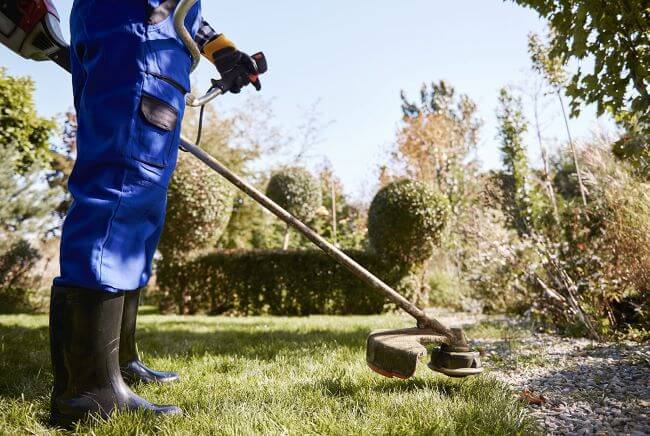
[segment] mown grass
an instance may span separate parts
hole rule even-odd
[[[183,378],[182,382],[169,386],[139,386],[134,390],[151,401],[177,404],[183,408],[184,416],[168,419],[157,419],[141,413],[121,413],[108,422],[90,421],[80,424],[75,431],[86,434],[316,434],[510,434],[535,432],[534,424],[509,390],[486,374],[472,379],[456,380],[435,374],[422,365],[416,377],[406,382],[380,377],[368,370],[364,360],[365,337],[371,329],[410,325],[407,319],[398,316],[281,318],[165,317],[151,314],[146,309],[140,319],[140,350],[146,362],[159,369],[179,369]],[[47,426],[50,379],[47,316],[0,316],[0,433],[50,434],[60,432]]]

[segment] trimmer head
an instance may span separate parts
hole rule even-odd
[[[453,351],[447,344],[442,344],[439,350],[433,350],[428,367],[433,370],[444,374],[450,377],[461,378],[480,374],[483,370],[479,352],[467,351]]]
[[[393,378],[408,379],[415,374],[418,360],[427,354],[426,345],[443,342],[442,347],[432,353],[432,359],[429,365],[431,369],[452,377],[464,377],[481,373],[483,369],[481,363],[479,353],[471,351],[466,347],[454,349],[443,343],[445,338],[430,329],[411,328],[413,329],[389,330],[380,330],[371,333],[367,341],[367,364],[374,371],[386,377]]]

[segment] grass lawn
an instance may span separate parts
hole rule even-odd
[[[183,408],[185,416],[168,419],[156,419],[140,413],[117,414],[110,422],[86,422],[76,427],[78,433],[115,434],[307,434],[509,434],[536,432],[535,426],[509,390],[486,374],[472,379],[456,380],[431,372],[422,364],[416,377],[408,381],[382,378],[365,366],[365,339],[371,329],[410,326],[408,319],[398,316],[279,318],[168,317],[156,315],[145,309],[140,318],[140,349],[145,361],[156,369],[180,370],[182,382],[169,386],[138,386],[135,391],[153,402],[177,404]],[[47,317],[40,315],[0,316],[0,433],[39,434],[55,433],[47,425],[50,379]]]

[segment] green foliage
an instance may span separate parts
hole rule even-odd
[[[230,184],[209,168],[192,156],[182,154],[179,158],[178,166],[169,187],[166,224],[161,240],[159,248],[166,261],[180,256],[187,257],[215,247],[227,225],[233,209],[234,191]]]
[[[62,218],[66,215],[72,203],[72,197],[67,191],[68,181],[74,167],[74,160],[77,153],[77,132],[78,128],[77,121],[77,117],[75,112],[66,112],[61,131],[61,145],[57,147],[53,150],[50,166],[50,170],[47,175],[47,181],[51,188],[57,189],[64,193],[56,209],[56,213]]]
[[[241,193],[236,193],[231,218],[218,245],[218,249],[270,249],[278,246],[282,244],[282,236],[285,231],[285,227],[273,216],[262,208],[258,203]]]
[[[157,282],[167,300],[173,300],[180,313],[195,313],[201,311],[247,315],[265,314],[280,315],[341,314],[374,314],[382,312],[386,303],[385,299],[322,252],[311,250],[290,251],[252,250],[248,251],[224,251],[208,255],[189,262],[165,263],[159,268]],[[348,254],[390,283],[398,283],[407,272],[384,265],[372,255],[359,251],[349,251]],[[408,291],[408,283],[403,283],[404,290],[414,294],[418,291]],[[163,306],[168,306],[168,301],[163,300]]]
[[[603,146],[591,148],[587,158],[588,168],[590,172],[590,189],[594,194],[589,213],[589,231],[580,234],[576,245],[594,258],[583,255],[585,265],[592,264],[595,271],[588,290],[584,290],[594,316],[606,322],[601,327],[605,331],[624,331],[630,328],[650,329],[650,247],[650,236],[647,231],[650,226],[650,199],[648,195],[650,183],[633,175],[628,167],[614,160]]]
[[[471,153],[476,149],[481,122],[478,116],[476,104],[466,95],[457,93],[454,87],[442,80],[429,86],[423,85],[420,92],[420,102],[411,102],[402,91],[403,125],[398,132],[396,148],[392,156],[398,168],[397,175],[423,182],[434,188],[448,199],[453,213],[452,220],[460,219],[467,205],[471,202],[474,178],[478,167]]]
[[[320,183],[306,170],[299,168],[287,168],[273,175],[270,180],[267,187],[266,193],[268,197],[301,221],[309,222],[315,217],[316,213],[322,204],[322,195]]]
[[[645,1],[628,1],[620,2],[606,1],[538,0],[513,0],[519,4],[532,8],[548,20],[553,32],[548,59],[556,59],[564,64],[576,60],[593,59],[593,70],[589,73],[580,67],[574,75],[566,91],[572,99],[573,114],[579,114],[581,104],[597,103],[599,115],[608,110],[618,117],[625,117],[626,113],[640,117],[646,126],[650,126],[650,49],[650,9]]]
[[[162,293],[161,307],[166,308],[174,304],[181,313],[204,311],[215,313],[305,315],[317,313],[335,314],[366,313],[378,313],[388,307],[382,297],[320,251],[230,250],[193,258],[167,257],[158,265],[157,283]],[[386,224],[400,229],[397,242],[391,238],[388,242],[392,244],[388,251],[382,249],[377,238],[374,245],[381,256],[358,250],[349,250],[349,254],[368,267],[414,302],[421,302],[423,286],[422,263],[427,260],[445,224],[448,208],[445,198],[434,194],[422,184],[408,181],[393,183],[382,191],[375,207],[376,228],[381,235]]]
[[[650,134],[646,135],[626,136],[615,142],[612,147],[612,152],[617,158],[630,164],[634,169],[634,173],[641,178],[646,180],[650,180]]]
[[[532,33],[528,36],[528,50],[530,54],[534,70],[547,81],[555,91],[560,90],[566,86],[568,78],[564,63],[561,59],[552,56],[550,47],[546,45],[539,35]]]
[[[32,79],[25,77],[14,77],[7,75],[5,70],[0,67],[0,199],[0,250],[5,249],[7,244],[26,233],[43,233],[47,225],[47,216],[51,214],[60,193],[60,189],[48,189],[43,170],[48,168],[51,157],[49,140],[56,126],[52,120],[40,117],[36,113],[32,96],[34,89]]]
[[[368,218],[368,233],[370,245],[377,254],[388,261],[396,262],[402,265],[420,264],[429,259],[433,252],[434,247],[440,240],[441,234],[447,223],[449,212],[449,204],[443,196],[434,192],[420,181],[402,180],[390,184],[383,188],[375,197],[370,207]]]
[[[53,120],[39,117],[36,112],[33,100],[34,85],[32,79],[28,77],[13,77],[6,74],[6,70],[0,67],[0,148],[15,150],[18,154],[18,158],[13,162],[15,170],[24,173],[31,169],[36,164],[48,163],[50,159],[50,145],[49,140],[55,129],[55,124]]]
[[[274,116],[272,108],[269,104],[262,100],[255,98],[244,102],[240,108],[227,114],[217,112],[213,106],[206,106],[202,135],[201,147],[233,171],[260,187],[266,185],[267,176],[255,169],[255,163],[263,156],[269,156],[280,149],[285,140],[273,122]],[[232,216],[218,244],[218,248],[235,249],[272,248],[281,244],[284,227],[280,225],[256,203],[238,191],[235,191]],[[196,138],[198,129],[199,110],[188,108],[183,121],[183,134],[189,138]]]
[[[29,234],[33,235],[45,233],[49,229],[48,225],[55,225],[48,219],[60,200],[62,190],[54,188],[50,190],[42,174],[35,168],[26,169],[24,173],[17,173],[14,163],[20,160],[20,156],[17,150],[0,147],[0,250],[5,249],[7,244],[24,235]]]
[[[422,116],[433,115],[445,115],[457,122],[458,126],[463,126],[462,129],[467,144],[474,144],[481,122],[475,117],[476,105],[467,95],[458,94],[452,85],[443,80],[432,83],[429,87],[425,84],[420,88],[420,102],[413,102],[408,99],[404,91],[401,92],[402,110],[405,119],[414,119]]]
[[[14,244],[5,252],[0,255],[0,313],[5,313],[25,310],[30,308],[30,303],[29,298],[38,280],[33,274],[35,263],[41,258],[38,253],[27,241],[21,240]]]
[[[341,248],[348,249],[365,249],[366,235],[366,225],[367,219],[365,207],[351,202],[344,192],[342,183],[337,179],[329,168],[325,168],[319,173],[320,185],[322,189],[322,205],[320,211],[310,223],[310,227],[326,239]],[[313,248],[313,243],[303,236],[299,235],[294,240],[293,248]]]
[[[530,233],[532,208],[531,199],[529,193],[529,171],[526,147],[522,136],[528,131],[528,124],[524,116],[521,99],[513,96],[507,88],[502,88],[500,92],[499,101],[500,106],[497,112],[497,117],[499,124],[499,130],[498,137],[501,142],[502,161],[504,166],[503,181],[503,200],[506,216],[510,219],[510,223],[517,231],[520,236]]]
[[[608,145],[593,141],[581,157],[584,163],[585,179],[591,195],[587,206],[581,201],[574,170],[572,153],[566,149],[554,163],[555,187],[561,194],[559,223],[551,226],[533,226],[531,233],[522,237],[508,234],[499,222],[481,218],[477,225],[483,234],[476,248],[481,255],[468,267],[468,278],[473,294],[482,300],[487,311],[526,313],[548,326],[568,334],[576,334],[599,338],[649,326],[650,310],[647,299],[650,265],[650,243],[646,230],[650,225],[650,203],[647,195],[648,183],[634,176],[626,165],[614,159]]]

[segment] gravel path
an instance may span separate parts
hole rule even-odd
[[[523,401],[527,403],[531,414],[537,419],[544,434],[580,435],[602,434],[607,435],[650,435],[650,345],[641,345],[633,342],[611,343],[599,343],[584,339],[563,338],[546,334],[533,334],[515,326],[501,329],[501,339],[482,339],[473,335],[473,343],[485,352],[484,364],[488,369],[487,373],[510,385]],[[466,326],[493,319],[497,325],[510,324],[506,318],[491,318],[480,315],[452,314],[435,311],[435,315],[449,324]]]
[[[486,351],[486,364],[493,367],[490,373],[513,387],[529,405],[532,415],[536,417],[544,433],[585,435],[590,434],[650,435],[650,347],[632,343],[600,344],[591,341],[536,334],[529,338],[497,341],[477,341]]]

